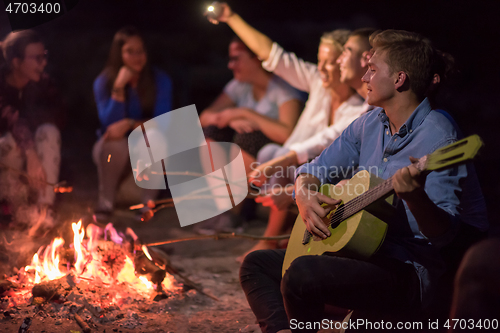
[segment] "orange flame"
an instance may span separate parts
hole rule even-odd
[[[145,246],[147,245],[142,245],[142,247],[141,247],[143,251],[147,258],[151,261],[153,261],[153,260],[149,252],[147,247]]]
[[[76,271],[77,275],[83,273],[83,269],[85,268],[85,264],[83,250],[81,244],[84,238],[85,233],[84,230],[81,230],[81,220],[77,223],[72,223],[72,229],[74,233],[74,240],[73,244],[75,251],[75,264],[74,264]]]
[[[126,284],[142,295],[147,296],[154,290],[155,286],[144,276],[136,276],[133,260],[127,255],[123,267],[114,280],[108,271],[108,267],[102,261],[102,256],[98,253],[100,252],[98,238],[104,233],[109,233],[113,241],[120,243],[122,240],[111,224],[107,225],[105,230],[91,224],[87,228],[86,233],[82,225],[81,219],[78,223],[72,223],[72,229],[74,233],[73,246],[75,253],[75,258],[74,267],[70,268],[68,263],[68,268],[78,278],[97,280],[111,284],[121,283]],[[30,282],[36,284],[44,281],[57,279],[65,276],[67,272],[60,271],[60,261],[59,252],[64,244],[63,238],[56,238],[44,250],[42,246],[33,257],[31,264],[24,268],[24,272],[33,272],[35,276],[27,275]],[[174,277],[168,274],[162,284],[163,290],[172,290],[174,288]],[[145,245],[142,249],[147,257],[152,261],[152,258]],[[121,297],[117,294],[115,301]],[[87,239],[84,237],[87,233]]]
[[[60,261],[58,251],[62,246],[64,244],[64,240],[61,238],[55,238],[50,245],[46,247],[43,253],[42,257],[44,258],[43,262],[40,262],[39,255],[42,251],[43,246],[33,257],[31,265],[25,266],[25,271],[35,270],[35,276],[34,280],[30,278],[30,282],[37,284],[43,281],[49,280],[53,280],[64,276],[66,273],[61,272],[59,268],[59,263]]]

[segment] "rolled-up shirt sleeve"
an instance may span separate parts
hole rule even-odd
[[[296,88],[303,91],[310,92],[311,90],[311,86],[315,79],[319,75],[316,65],[305,61],[299,58],[293,53],[286,52],[281,46],[274,42],[268,59],[262,63],[263,68],[279,76],[291,85]]]

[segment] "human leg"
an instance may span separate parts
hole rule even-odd
[[[393,311],[403,312],[417,307],[419,302],[419,280],[413,266],[391,259],[375,256],[371,261],[364,261],[323,255],[325,256],[308,256],[300,257],[293,261],[283,278],[281,286],[285,309],[290,320],[294,319],[298,322],[320,322],[327,317],[324,311],[324,305],[328,304],[340,308],[350,309],[373,312],[378,311],[385,313]],[[315,332],[319,329],[301,330],[299,332]]]
[[[55,125],[49,124],[43,124],[37,128],[34,138],[36,151],[46,175],[46,181],[54,184],[58,182],[59,176],[61,156],[61,138],[59,130]],[[55,197],[55,193],[52,186],[46,185],[40,192],[38,198],[38,203],[44,205],[50,206],[54,204]]]
[[[127,139],[125,138],[118,140],[105,140],[104,138],[100,138],[93,147],[93,158],[98,170],[99,188],[97,211],[111,212],[114,207],[115,198],[118,185],[125,171],[125,169],[129,162],[129,157]]]
[[[4,214],[10,219],[10,216],[13,215],[18,206],[27,204],[29,195],[29,187],[21,181],[19,175],[10,169],[23,171],[25,160],[21,150],[16,143],[11,133],[7,132],[6,134],[0,137],[0,203],[2,210],[0,212],[0,216]]]
[[[296,215],[288,211],[289,206],[284,207],[282,208],[273,207],[270,211],[267,225],[263,235],[265,237],[275,237],[283,234],[288,227],[289,221],[293,221]],[[267,194],[270,196],[289,196],[291,199],[292,191],[287,190],[291,187],[287,187],[290,183],[290,179],[283,177],[272,177],[270,187],[273,194]],[[251,252],[264,249],[276,249],[278,246],[278,241],[274,240],[260,240],[248,251],[237,259],[241,262],[243,258]],[[274,198],[270,198],[267,200],[271,200]]]
[[[241,285],[249,304],[257,319],[261,328],[263,333],[274,333],[289,328],[288,320],[283,303],[283,299],[280,291],[281,275],[281,269],[284,257],[285,250],[263,250],[261,251],[256,251],[248,255],[243,262],[240,269],[240,281]]]

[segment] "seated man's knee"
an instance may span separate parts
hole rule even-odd
[[[49,140],[54,142],[58,144],[59,146],[61,143],[61,137],[59,129],[54,124],[48,123],[46,123],[41,125],[36,129],[35,136],[35,141],[42,141]]]
[[[108,151],[117,153],[119,152],[123,152],[125,151],[128,155],[128,142],[127,138],[120,138],[122,139],[110,140],[103,140],[101,147],[102,151],[104,151],[108,152]]]
[[[259,269],[260,265],[260,263],[264,261],[266,256],[265,253],[268,250],[259,250],[251,252],[250,253],[246,255],[241,265],[240,270],[240,277],[247,275],[247,274]]]
[[[316,265],[316,256],[303,256],[295,259],[291,264],[284,274],[283,279],[281,285],[281,291],[284,298],[292,294],[297,295],[297,293],[305,294],[309,293],[307,287],[314,284],[314,268]]]

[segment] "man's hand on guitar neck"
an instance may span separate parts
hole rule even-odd
[[[325,224],[324,219],[342,200],[333,199],[319,192],[320,182],[316,177],[308,174],[302,174],[296,179],[295,186],[295,197],[299,212],[309,232],[310,232],[315,236],[324,239],[330,236],[330,232]],[[323,207],[320,204],[327,203],[327,206]]]
[[[410,156],[410,161],[412,164],[407,167],[400,169],[394,174],[393,179],[393,186],[396,193],[400,198],[406,201],[414,201],[420,199],[425,193],[424,189],[425,183],[425,175],[419,171],[413,163],[419,162],[419,159]]]

